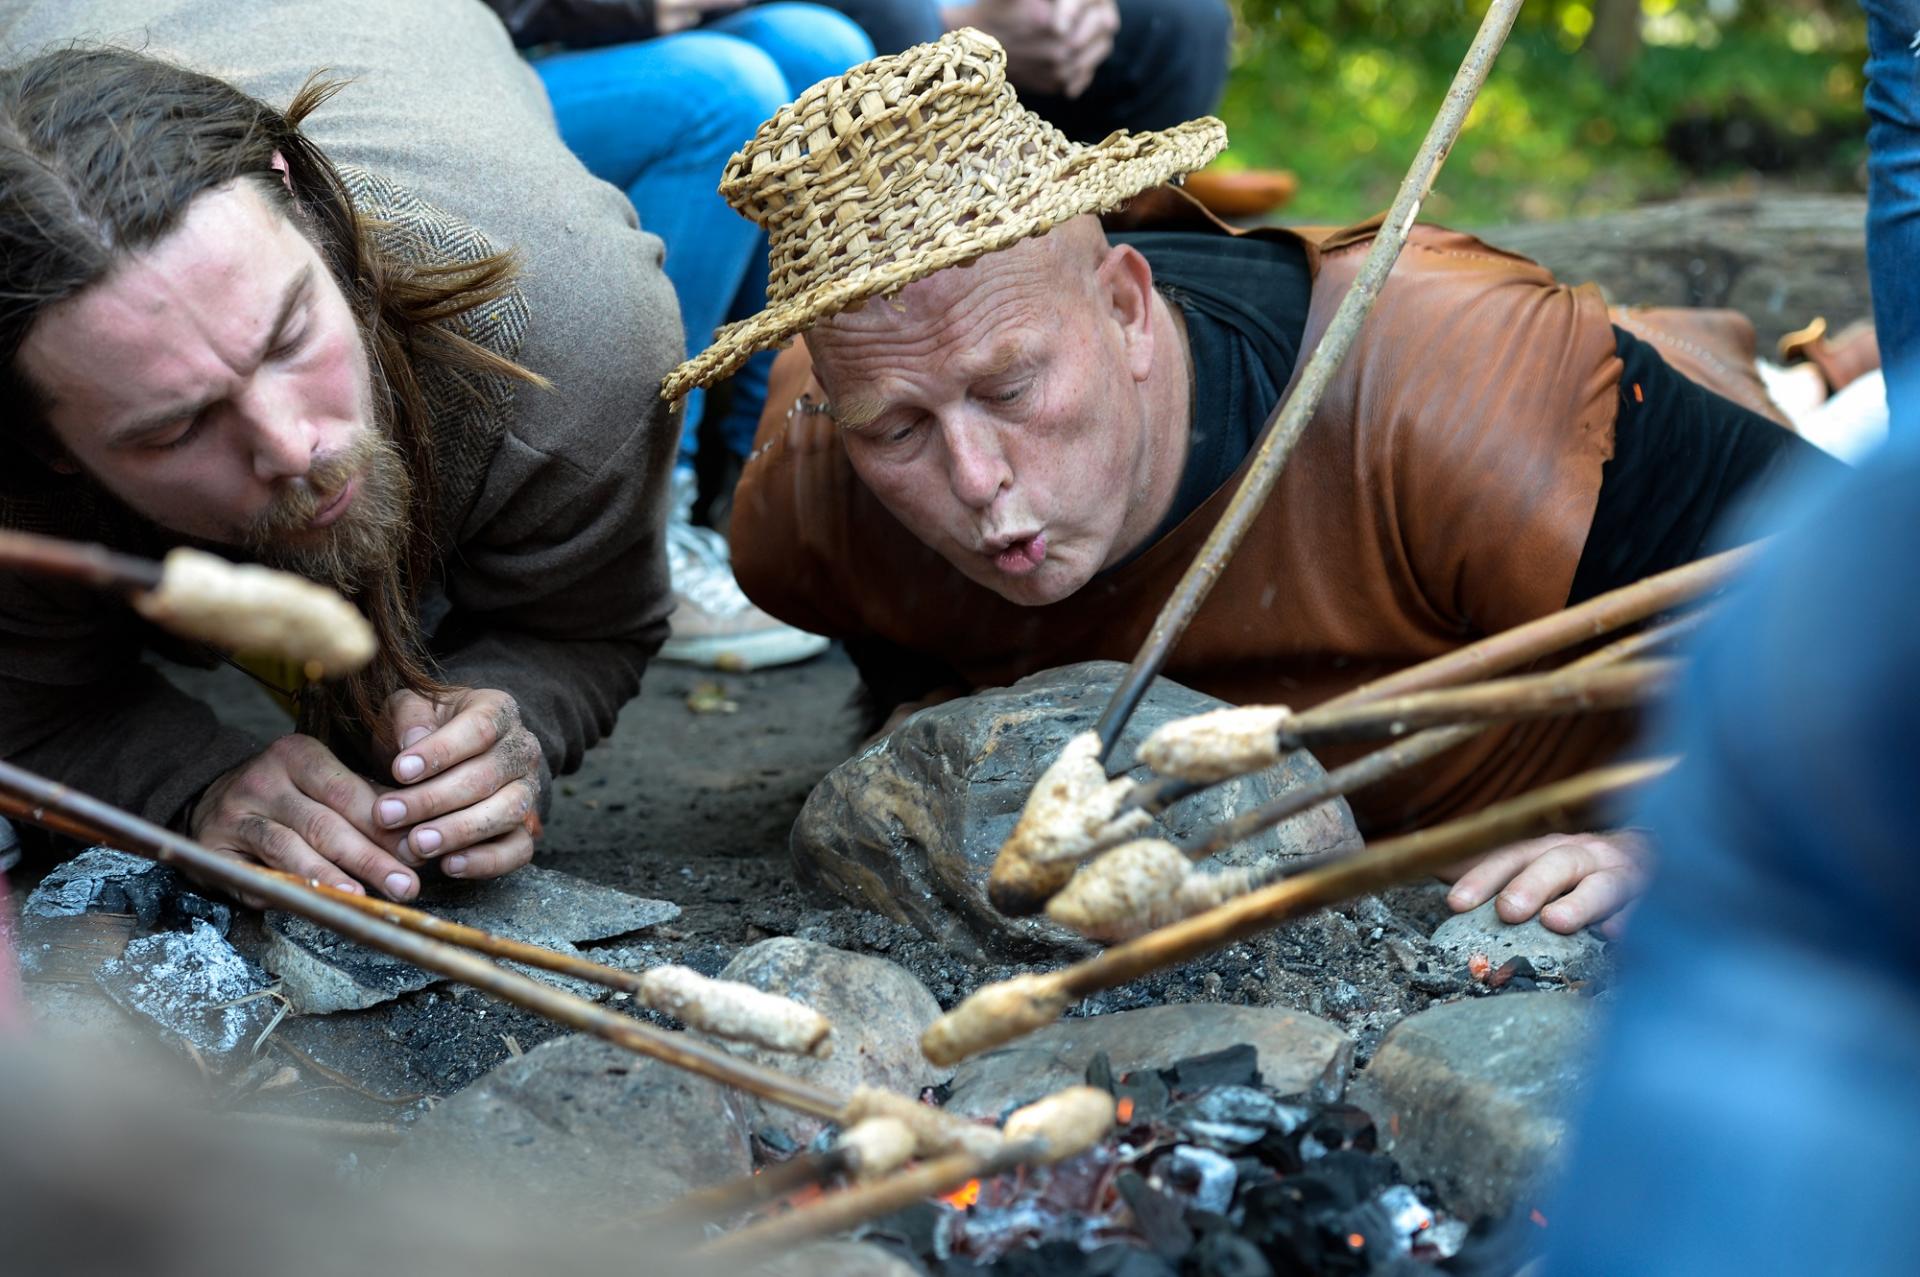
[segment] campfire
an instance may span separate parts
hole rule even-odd
[[[1429,1187],[1406,1184],[1392,1159],[1378,1151],[1374,1119],[1355,1106],[1312,1094],[1279,1095],[1262,1085],[1254,1047],[1243,1045],[1155,1068],[1116,1075],[1103,1054],[1087,1070],[1087,1084],[1113,1097],[1114,1128],[1088,1151],[1051,1166],[1023,1166],[995,1175],[970,1178],[956,1188],[871,1221],[859,1234],[929,1272],[998,1274],[1161,1273],[1237,1274],[1274,1273],[1357,1274],[1402,1269],[1405,1260],[1434,1264],[1457,1253],[1468,1235],[1467,1223],[1446,1213]],[[762,1221],[810,1209],[822,1194],[818,1184],[809,1184],[757,1210]]]

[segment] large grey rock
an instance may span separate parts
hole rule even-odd
[[[278,1004],[262,993],[273,984],[267,974],[239,953],[208,922],[196,919],[187,931],[157,933],[130,941],[121,957],[105,961],[95,974],[100,985],[121,1008],[149,1022],[171,1041],[190,1045],[205,1062],[218,1066],[243,1059],[253,1043],[275,1018]]]
[[[418,1123],[390,1173],[406,1177],[430,1176],[455,1190],[468,1189],[485,1199],[506,1198],[531,1217],[553,1214],[602,1222],[666,1205],[690,1191],[750,1173],[751,1162],[744,1123],[727,1089],[686,1072],[582,1035],[554,1040],[501,1065],[437,1107]]]
[[[919,1037],[942,1013],[936,999],[914,976],[893,962],[790,937],[765,940],[739,953],[720,973],[721,977],[791,998],[819,1012],[835,1025],[830,1058],[820,1059],[733,1045],[734,1052],[841,1093],[869,1084],[911,1096],[947,1080],[952,1071],[933,1067],[919,1049]],[[820,1120],[744,1095],[755,1131],[771,1125],[803,1145],[824,1127]]]
[[[1097,1054],[1106,1053],[1116,1074],[1147,1068],[1163,1068],[1182,1059],[1248,1043],[1255,1047],[1264,1084],[1285,1095],[1324,1083],[1336,1093],[1344,1084],[1353,1060],[1353,1042],[1334,1025],[1300,1011],[1190,1002],[1062,1021],[1014,1043],[963,1062],[956,1071],[947,1108],[967,1115],[997,1117],[1010,1108],[1084,1079],[1086,1068]]]
[[[1497,901],[1491,901],[1441,923],[1430,941],[1449,963],[1462,967],[1476,954],[1484,954],[1495,969],[1514,957],[1524,957],[1542,974],[1555,975],[1571,980],[1589,979],[1603,972],[1607,963],[1607,942],[1589,930],[1567,935],[1548,930],[1536,917],[1518,925],[1507,924],[1497,915]]]
[[[994,856],[1018,818],[1033,784],[1069,738],[1095,724],[1124,667],[1114,662],[1089,662],[1042,672],[1014,684],[929,708],[826,776],[813,791],[792,831],[791,848],[801,876],[857,905],[911,926],[970,960],[1085,952],[1085,942],[1043,918],[1009,919],[988,904],[985,882]],[[1160,817],[1150,834],[1178,839],[1322,775],[1312,756],[1296,752],[1274,768],[1194,795]],[[1322,805],[1218,858],[1227,865],[1359,848],[1361,841],[1344,800]],[[1148,733],[1166,721],[1218,708],[1224,703],[1162,678],[1132,717],[1116,757],[1127,760]]]
[[[578,953],[573,943],[604,939],[662,923],[679,916],[679,906],[588,883],[563,872],[529,866],[505,877],[485,882],[433,882],[419,904],[448,920],[567,953]],[[428,986],[442,977],[344,938],[302,918],[276,911],[267,913],[264,963],[283,981],[283,992],[297,1013],[316,1014],[364,1008]],[[576,992],[595,993],[593,987],[567,982]]]
[[[1859,196],[1773,194],[1681,200],[1588,219],[1511,225],[1477,232],[1495,246],[1530,256],[1570,283],[1597,281],[1613,301],[1633,305],[1724,307],[1738,310],[1756,325],[1762,350],[1815,315],[1825,315],[1836,329],[1854,318],[1871,316],[1864,251],[1865,200]]]
[[[1593,1011],[1590,1001],[1566,992],[1534,992],[1445,1003],[1409,1018],[1390,1031],[1370,1065],[1355,1081],[1348,1098],[1374,1116],[1385,1148],[1397,1159],[1409,1180],[1432,1182],[1451,1211],[1468,1218],[1530,1208],[1559,1157],[1570,1113],[1588,1079],[1587,1047]]]

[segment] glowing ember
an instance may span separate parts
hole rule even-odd
[[[1135,1100],[1130,1097],[1123,1097],[1117,1102],[1115,1112],[1117,1122],[1126,1123],[1131,1121],[1135,1110]]]
[[[978,1201],[981,1190],[981,1180],[973,1179],[954,1192],[942,1195],[940,1199],[948,1205],[956,1209],[964,1209],[972,1206]]]
[[[1359,1233],[1352,1233],[1347,1236],[1347,1242],[1350,1248],[1357,1251],[1363,1249],[1366,1243],[1366,1239],[1364,1235]]]

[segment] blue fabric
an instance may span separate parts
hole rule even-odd
[[[726,162],[776,110],[812,84],[872,57],[872,46],[854,22],[816,4],[774,3],[729,12],[692,31],[622,45],[557,53],[533,60],[554,108],[561,136],[591,172],[627,192],[644,227],[664,239],[667,249],[665,269],[680,299],[689,355],[704,349],[722,322],[756,312],[765,303],[765,235],[725,204],[716,189]],[[732,418],[757,419],[766,386],[762,367],[756,398],[751,377],[736,381]],[[693,455],[705,396],[697,390],[688,400],[682,440],[683,456]],[[750,427],[738,449],[744,455],[752,440]]]
[[[1617,1013],[1595,1067],[1595,1087],[1550,1229],[1552,1277],[1709,1277],[1780,1273],[1906,1274],[1915,1270],[1908,1212],[1920,1197],[1920,938],[1911,907],[1920,890],[1920,554],[1920,452],[1889,448],[1865,468],[1798,494],[1788,526],[1700,639],[1660,736],[1686,761],[1651,794],[1639,822],[1653,831],[1661,860],[1657,880],[1628,929]]]
[[[1881,348],[1891,414],[1890,444],[1909,447],[1920,443],[1920,42],[1920,0],[1861,0],[1868,19],[1869,49],[1866,96],[1869,119],[1869,260],[1877,331]]]

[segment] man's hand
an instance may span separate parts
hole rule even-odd
[[[748,0],[656,0],[654,8],[655,25],[660,35],[671,34],[697,26],[709,13],[729,11],[743,7]]]
[[[492,689],[459,689],[442,702],[431,701],[409,691],[396,692],[386,704],[387,727],[400,749],[391,764],[391,774],[401,787],[382,794],[370,810],[381,829],[407,832],[398,851],[416,865],[437,858],[443,873],[456,878],[498,877],[527,863],[533,854],[541,758],[540,745],[521,721],[517,705],[508,693]]]
[[[418,876],[394,854],[400,842],[398,834],[383,832],[372,821],[376,790],[312,737],[289,734],[215,780],[193,807],[188,821],[192,838],[213,849],[238,854],[291,873],[348,891],[361,892],[363,883],[396,900],[408,900],[418,893]]]
[[[1554,835],[1513,844],[1470,863],[1449,892],[1447,902],[1456,913],[1471,910],[1498,894],[1497,915],[1510,925],[1523,922],[1538,914],[1545,928],[1568,935],[1597,923],[1609,938],[1618,938],[1632,903],[1645,888],[1651,856],[1645,839],[1629,830],[1602,834]]]
[[[947,28],[972,25],[994,36],[1007,49],[1009,78],[1018,89],[1076,98],[1085,91],[1097,70],[1111,52],[1120,23],[1116,0],[977,0],[972,4],[943,7]]]

